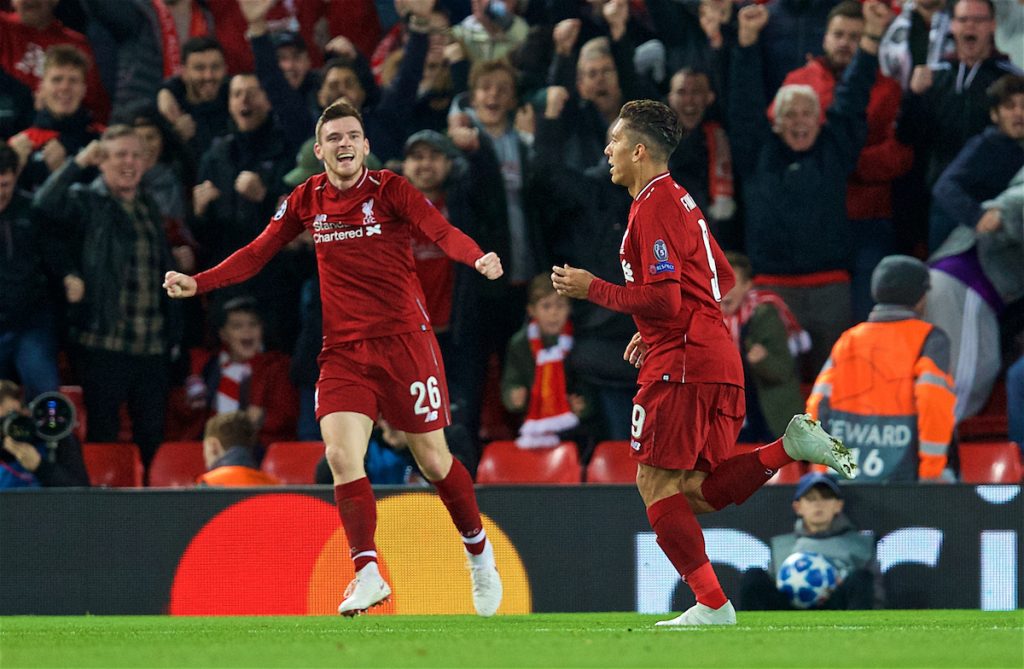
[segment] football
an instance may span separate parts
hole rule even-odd
[[[777,574],[776,583],[777,587],[788,599],[793,606],[800,609],[807,609],[818,605],[826,601],[837,585],[837,571],[832,563],[819,553],[800,553],[791,554],[782,564]]]

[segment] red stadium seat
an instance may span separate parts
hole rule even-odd
[[[83,457],[91,485],[97,487],[142,487],[144,468],[138,447],[133,443],[114,442],[110,443],[84,443],[82,447]]]
[[[283,484],[315,484],[315,474],[317,465],[324,455],[324,445],[322,441],[296,441],[294,442],[276,442],[269,445],[261,465],[262,471],[275,477]]]
[[[196,478],[206,472],[202,441],[181,441],[179,442],[164,442],[158,449],[149,467],[148,486],[153,487],[190,487],[195,485]]]
[[[636,480],[637,464],[630,455],[629,441],[604,441],[597,444],[586,470],[585,480],[589,483],[619,483],[634,484]]]
[[[59,387],[59,391],[66,396],[67,396],[74,406],[76,411],[76,423],[73,432],[79,442],[84,443],[87,432],[87,416],[82,387],[75,385],[64,385]]]
[[[994,484],[999,483],[1016,484],[1022,481],[1022,469],[1020,449],[1014,442],[1003,441],[1001,442],[988,442],[960,443],[959,448],[961,479],[964,483],[981,484]]]
[[[579,484],[581,476],[577,446],[571,442],[564,442],[552,448],[527,449],[519,448],[514,441],[493,441],[485,447],[477,469],[477,482],[483,484]]]

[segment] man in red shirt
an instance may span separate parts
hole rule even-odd
[[[735,610],[724,594],[706,554],[702,531],[695,514],[715,511],[745,501],[781,467],[796,460],[827,463],[849,479],[856,475],[855,464],[846,448],[806,415],[794,416],[781,439],[751,452],[733,454],[745,413],[742,366],[719,304],[734,282],[733,272],[691,196],[668,175],[667,161],[681,135],[676,114],[662,103],[643,99],[623,105],[606,148],[612,182],[626,187],[634,198],[619,255],[627,285],[620,286],[598,279],[587,271],[566,266],[553,268],[552,281],[558,293],[632,315],[638,329],[623,356],[640,369],[632,416],[631,452],[638,465],[637,484],[660,547],[696,596],[697,603],[681,615],[657,625],[735,624]]]
[[[315,156],[324,162],[326,172],[309,178],[285,199],[265,230],[257,238],[215,267],[194,277],[174,272],[167,273],[164,285],[171,297],[187,297],[246,280],[256,274],[273,255],[306,229],[312,233],[317,257],[323,306],[324,339],[315,404],[335,485],[335,496],[357,573],[338,609],[343,616],[357,615],[387,599],[391,591],[377,567],[375,499],[363,465],[373,422],[381,415],[397,429],[407,432],[411,450],[423,474],[434,484],[462,537],[470,559],[474,606],[481,616],[494,615],[501,601],[502,585],[495,567],[493,551],[483,529],[471,479],[465,467],[450,455],[442,430],[451,423],[446,380],[440,354],[425,307],[425,299],[414,269],[411,240],[414,229],[424,234],[453,259],[473,267],[490,280],[502,276],[502,265],[496,253],[484,253],[470,238],[449,224],[427,199],[406,181],[388,170],[370,171],[363,164],[370,149],[359,112],[348,102],[342,99],[326,108],[316,126]]]

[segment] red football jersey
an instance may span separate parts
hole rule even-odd
[[[412,237],[413,251],[416,272],[425,295],[428,314],[436,332],[446,331],[450,323],[452,310],[452,301],[455,279],[455,265],[441,249],[418,229],[414,229]],[[447,220],[447,209],[443,200],[432,202]]]
[[[743,386],[743,371],[737,347],[724,323],[720,304],[722,296],[736,283],[732,268],[709,231],[704,216],[685,189],[674,182],[667,172],[651,181],[634,199],[620,250],[620,258],[628,291],[653,282],[670,281],[678,284],[682,299],[679,311],[668,319],[653,319],[634,314],[634,320],[643,339],[649,346],[637,381],[714,382]]]
[[[422,290],[414,268],[411,233],[415,227],[453,259],[471,266],[484,254],[472,239],[448,223],[432,204],[404,178],[386,170],[365,171],[357,184],[341,192],[329,183],[326,173],[317,174],[296,188],[281,205],[265,230],[254,240],[215,267],[195,276],[200,293],[246,280],[255,274],[274,254],[305,229],[312,232],[319,270],[325,347],[341,342],[392,335],[429,328],[430,322]]]

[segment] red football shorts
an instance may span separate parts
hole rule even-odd
[[[440,351],[433,332],[428,330],[354,341],[325,348],[318,358],[320,374],[317,384],[315,410],[318,421],[328,414],[344,411],[362,413],[375,421],[382,415],[394,428],[411,433],[424,433],[443,428],[451,424],[448,390]]]
[[[631,447],[634,460],[647,465],[664,469],[712,471],[723,461],[732,455],[745,415],[744,388],[727,384],[652,382],[641,386],[634,400],[631,430]]]

